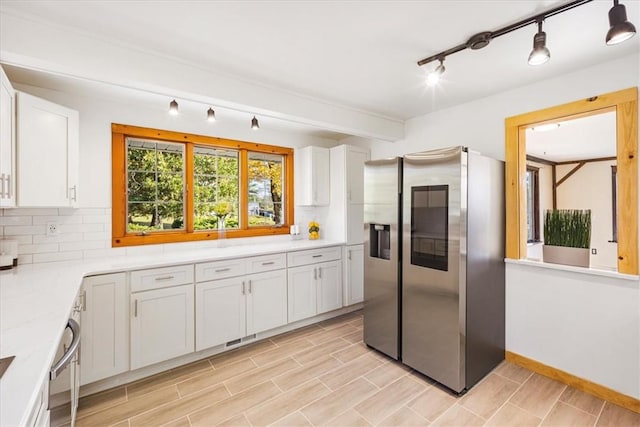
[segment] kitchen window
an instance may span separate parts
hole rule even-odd
[[[293,150],[288,148],[190,134],[113,124],[112,129],[112,211],[113,247],[159,243],[280,234],[288,233],[288,224],[293,223]]]
[[[540,242],[540,232],[539,191],[539,169],[532,166],[527,166],[526,177],[526,189],[527,235],[527,242],[529,243]]]

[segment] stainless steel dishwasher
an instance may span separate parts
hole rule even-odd
[[[58,348],[55,361],[50,370],[49,397],[49,410],[62,398],[65,402],[69,397],[69,412],[65,411],[55,411],[56,413],[52,415],[51,423],[54,424],[54,416],[58,420],[63,421],[64,424],[69,423],[71,427],[75,425],[79,397],[80,375],[80,341],[81,335],[80,318],[83,307],[83,297],[84,293],[77,297],[61,341]]]

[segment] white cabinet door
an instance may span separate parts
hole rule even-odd
[[[196,284],[196,314],[195,318],[196,338],[196,351],[222,344],[246,336],[246,323],[245,304],[246,282],[243,277],[206,282]]]
[[[329,204],[330,190],[330,151],[326,148],[309,146],[296,150],[294,159],[296,164],[294,169],[295,173],[295,183],[296,205],[305,206],[324,206]]]
[[[15,92],[10,82],[0,66],[0,207],[15,207],[15,184],[16,180],[15,169]]]
[[[194,286],[190,284],[174,287],[135,293],[131,294],[131,309],[133,313],[131,324],[131,370],[136,369],[189,353],[194,351]]]
[[[364,245],[355,245],[346,247],[346,258],[345,262],[346,266],[346,271],[344,276],[346,280],[344,284],[345,290],[345,306],[355,304],[363,301],[364,297],[363,293],[364,281]]]
[[[292,322],[314,316],[317,312],[317,307],[316,303],[317,299],[316,290],[317,271],[315,265],[308,265],[288,269],[288,321]]]
[[[274,271],[250,275],[245,278],[247,282],[247,335],[254,334],[281,326],[287,324],[287,275],[286,270],[278,270]]]
[[[84,308],[81,319],[81,384],[86,384],[124,372],[129,369],[128,301],[128,295],[125,272],[85,278],[83,282],[84,301]]]
[[[332,261],[323,263],[317,264],[317,314],[322,313],[337,309],[342,307],[342,295],[343,297],[341,261]]]
[[[73,207],[77,205],[78,187],[77,177],[78,173],[78,157],[79,131],[78,112],[22,92],[17,92],[17,170],[18,174],[17,195],[17,204],[21,207]]]
[[[347,171],[347,202],[355,204],[364,204],[364,164],[369,158],[368,152],[356,151],[352,149],[347,149],[347,161],[346,165]]]

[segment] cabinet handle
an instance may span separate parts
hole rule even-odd
[[[320,258],[324,255],[320,254],[318,255],[313,255],[312,258]]]
[[[8,198],[11,198],[12,196],[12,191],[11,178],[11,174],[7,174],[6,178],[7,184],[7,194]]]
[[[252,293],[252,282],[250,279],[248,282],[248,292],[251,293]]]
[[[0,192],[0,198],[5,198],[5,174],[3,173],[1,174],[0,175],[0,181],[1,185]]]
[[[73,202],[77,201],[77,189],[75,184],[74,186],[69,189],[71,194],[71,192],[73,192],[73,196],[70,195],[70,200],[75,201]]]
[[[322,270],[320,266],[318,269],[318,278],[321,279],[322,277]]]
[[[156,277],[155,280],[157,281],[161,281],[174,279],[174,276],[172,275],[168,275],[166,276]]]
[[[263,262],[262,265],[264,266],[271,265],[275,264],[275,262],[271,261],[273,262]]]
[[[134,300],[134,317],[137,317],[138,313],[138,300],[136,300],[138,299]]]
[[[223,268],[221,269],[216,269],[215,271],[216,273],[225,272],[230,270],[230,268]]]
[[[245,283],[246,282],[242,281],[242,294],[244,295],[246,294],[245,287]]]
[[[314,280],[317,280],[317,268],[314,268]]]

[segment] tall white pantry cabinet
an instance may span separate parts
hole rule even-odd
[[[364,247],[363,243],[364,223],[364,163],[370,159],[369,150],[349,145],[341,145],[330,149],[330,179],[331,183],[330,206],[331,206],[328,219],[330,238],[346,242],[343,255],[344,306],[358,303],[363,301],[364,270]]]

